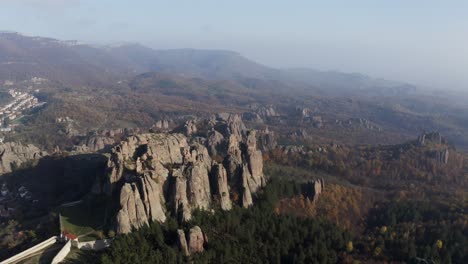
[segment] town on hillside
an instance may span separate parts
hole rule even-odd
[[[28,109],[34,108],[45,104],[45,102],[39,102],[38,98],[31,94],[25,91],[20,91],[16,89],[9,89],[8,93],[10,94],[13,100],[8,103],[4,105],[0,105],[0,122],[1,126],[0,128],[0,132],[12,132],[17,124],[14,123],[15,120],[19,120],[24,115],[24,111]],[[38,92],[38,90],[35,91]]]

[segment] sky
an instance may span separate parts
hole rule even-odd
[[[346,72],[357,72],[387,79],[398,80],[439,89],[462,89],[468,92],[468,0],[393,0],[389,1],[367,0],[325,0],[321,1],[307,0],[162,0],[0,0],[0,29],[20,32],[28,35],[43,36],[67,40],[78,40],[95,44],[137,42],[157,49],[182,48],[219,49],[234,50],[255,61],[278,68],[307,67],[322,70],[336,70]]]

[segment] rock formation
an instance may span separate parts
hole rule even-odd
[[[297,115],[301,118],[306,118],[310,117],[310,116],[312,112],[312,110],[306,107],[296,107],[296,109],[295,110]]]
[[[215,187],[214,193],[219,196],[220,204],[221,209],[226,210],[230,210],[232,207],[232,203],[230,197],[228,181],[227,176],[227,172],[222,164],[220,164],[214,163],[212,170],[212,173],[215,184],[216,183],[214,187]]]
[[[82,141],[79,145],[74,147],[72,151],[79,152],[97,152],[104,149],[109,148],[115,143],[114,139],[110,137],[104,136],[90,136]]]
[[[324,180],[322,179],[318,179],[313,182],[313,190],[314,194],[313,201],[317,201],[317,200],[319,196],[323,191],[324,187]]]
[[[204,251],[204,245],[208,242],[206,237],[199,226],[194,226],[189,230],[188,239],[187,237],[184,231],[185,230],[180,229],[176,232],[178,232],[178,243],[181,250],[184,254],[185,256],[189,256],[193,254],[200,253]]]
[[[191,136],[193,134],[197,133],[197,129],[195,120],[190,120],[186,121],[183,127],[183,134],[187,136]]]
[[[435,152],[434,156],[438,163],[443,164],[447,164],[449,160],[449,149],[444,149],[446,150],[437,151],[433,151]]]
[[[431,133],[425,133],[421,134],[418,138],[418,143],[422,146],[426,145],[427,143],[438,144],[447,144],[446,140],[445,140],[439,132],[433,132]]]
[[[182,229],[178,229],[178,243],[181,250],[184,254],[185,256],[189,256],[190,254],[188,247],[187,241],[186,238],[185,233]]]
[[[266,129],[259,131],[259,149],[263,151],[267,151],[275,149],[277,146],[278,145],[277,140],[276,134],[272,131],[270,131],[267,127]]]
[[[324,182],[323,177],[322,179],[318,179],[302,184],[302,193],[310,199],[311,201],[316,202],[323,191],[324,189]]]
[[[192,209],[211,210],[219,207],[223,210],[230,210],[235,202],[247,208],[253,204],[252,195],[260,189],[266,182],[263,172],[262,152],[257,147],[257,140],[255,131],[248,131],[239,116],[229,115],[218,115],[213,122],[197,123],[191,120],[189,127],[202,127],[197,134],[207,131],[207,138],[189,137],[177,133],[163,134],[157,134],[149,133],[130,136],[112,148],[112,152],[108,157],[105,182],[102,189],[108,195],[116,194],[120,196],[120,209],[117,216],[117,233],[127,233],[144,225],[151,221],[164,222],[169,214],[182,221],[187,221],[191,219]],[[241,201],[231,200],[232,196],[243,197]],[[216,155],[217,159],[213,160],[211,155]],[[210,123],[208,128],[202,126]]]
[[[0,143],[0,174],[12,172],[13,169],[20,167],[27,162],[39,159],[47,154],[35,146],[30,144],[26,145],[20,143],[10,142],[5,143]]]
[[[242,117],[246,120],[257,123],[263,123],[265,119],[266,120],[271,120],[279,117],[280,116],[276,110],[273,105],[261,105],[256,104],[252,105],[249,105],[250,111],[248,112],[243,113]]]
[[[203,252],[204,250],[204,245],[205,241],[203,233],[200,227],[196,226],[195,226],[190,229],[189,234],[189,244],[188,246],[190,254],[199,253]]]

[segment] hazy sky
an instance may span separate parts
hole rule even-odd
[[[156,48],[201,48],[234,50],[258,62],[277,67],[310,67],[322,70],[335,70],[366,73],[376,77],[406,81],[438,88],[461,89],[468,90],[468,0],[366,0],[319,1],[305,0],[171,0],[164,1],[152,0],[0,0],[0,29],[17,31],[28,34],[53,37],[63,39],[75,39],[93,43],[138,42]]]

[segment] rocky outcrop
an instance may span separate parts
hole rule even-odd
[[[197,133],[197,128],[195,120],[190,120],[186,121],[183,127],[183,134],[187,136],[191,136],[193,134]]]
[[[421,146],[425,146],[427,144],[447,144],[447,141],[442,136],[439,132],[433,132],[429,133],[425,133],[421,134],[418,138],[418,142]]]
[[[322,116],[316,115],[315,115],[311,117],[311,121],[313,126],[316,128],[322,128],[323,126],[323,121]]]
[[[181,250],[185,256],[189,256],[190,254],[185,233],[182,229],[178,229],[178,243]]]
[[[121,188],[120,199],[120,203],[121,209],[117,215],[117,221],[119,224],[117,228],[117,233],[128,233],[132,231],[132,229],[137,229],[143,226],[148,224],[148,219],[146,214],[144,205],[141,198],[138,188],[135,183],[127,183]]]
[[[435,160],[436,159],[438,163],[443,164],[447,164],[449,160],[449,156],[450,152],[449,149],[444,149],[446,150],[434,151]]]
[[[310,116],[312,112],[312,110],[306,107],[296,107],[295,112],[296,110],[296,115],[297,115],[301,118],[306,118],[310,117]]]
[[[276,134],[272,131],[270,131],[267,127],[266,129],[259,131],[259,149],[263,151],[267,151],[275,149],[278,146]]]
[[[232,207],[232,201],[231,203],[229,188],[227,176],[227,172],[222,164],[217,164],[216,162],[213,166],[212,171],[212,176],[214,180],[214,185],[215,189],[213,191],[215,195],[218,195],[220,203],[220,206],[222,210],[230,210]]]
[[[189,230],[188,237],[187,236],[184,231],[185,230],[180,229],[177,231],[178,235],[178,243],[181,250],[184,254],[185,256],[189,256],[198,253],[202,253],[204,250],[204,245],[208,242],[207,239],[206,235],[204,234],[199,226],[194,226]]]
[[[263,106],[258,108],[256,111],[261,117],[266,118],[271,117],[275,117],[279,116],[279,115],[276,110],[272,105],[266,105],[268,106]]]
[[[248,168],[248,173],[249,171],[248,178],[248,183],[251,193],[256,192],[258,189],[266,184],[263,172],[263,163],[262,152],[257,149],[257,145],[256,132],[253,130],[248,132],[246,147],[247,150],[245,156]]]
[[[20,143],[10,142],[5,143],[0,143],[0,174],[8,173],[13,171],[13,170],[22,166],[28,162],[40,159],[47,154],[35,146],[30,144],[26,145]]]
[[[189,234],[189,246],[188,244],[190,254],[199,253],[203,252],[204,250],[204,245],[205,241],[203,233],[200,227],[199,226],[195,226],[190,229]]]
[[[225,152],[225,144],[222,144],[226,141],[225,140],[224,136],[219,132],[214,129],[212,129],[208,132],[207,137],[207,144],[208,150],[211,155],[216,155],[220,152]]]
[[[257,113],[253,112],[246,112],[242,114],[242,117],[244,120],[256,123],[263,123],[264,121],[262,117]]]
[[[113,138],[105,136],[90,136],[84,140],[77,146],[73,147],[73,151],[78,152],[97,152],[101,150],[107,149],[112,147],[112,146],[115,142]]]
[[[120,209],[117,216],[117,232],[122,233],[127,233],[151,221],[164,222],[169,214],[182,221],[187,221],[191,219],[193,209],[210,210],[217,208],[224,210],[230,210],[235,202],[247,208],[253,204],[253,194],[259,190],[266,182],[263,172],[262,152],[257,147],[256,132],[247,130],[238,115],[228,115],[217,118],[210,128],[203,128],[207,133],[207,138],[193,137],[187,137],[181,134],[154,134],[150,133],[131,136],[115,146],[108,158],[106,172],[107,177],[103,189],[109,196],[116,192],[120,197]],[[242,200],[231,200],[231,197],[242,197]],[[209,154],[216,155],[216,160]],[[199,126],[194,122],[193,126]]]
[[[304,183],[303,183],[301,187],[302,189],[302,193],[308,198],[312,201],[315,202],[319,199],[319,197],[324,190],[325,183],[324,182],[323,178],[319,179],[318,179]]]
[[[276,110],[273,105],[259,105],[253,104],[255,105],[249,105],[250,111],[248,112],[243,113],[242,117],[246,120],[252,122],[258,123],[262,123],[266,120],[271,120],[280,116]]]
[[[170,125],[171,122],[172,124],[172,121],[171,120],[163,119],[164,120],[159,120],[153,125],[152,129],[159,130],[168,130]]]
[[[313,197],[313,201],[317,201],[318,198],[323,191],[324,187],[324,180],[322,179],[318,179],[313,182],[313,191],[314,195]]]
[[[225,136],[225,138],[229,138],[230,136],[234,136],[237,141],[242,141],[243,136],[247,130],[245,125],[242,120],[240,116],[236,114],[221,113],[216,115],[214,119],[216,123],[214,125],[215,129]]]

